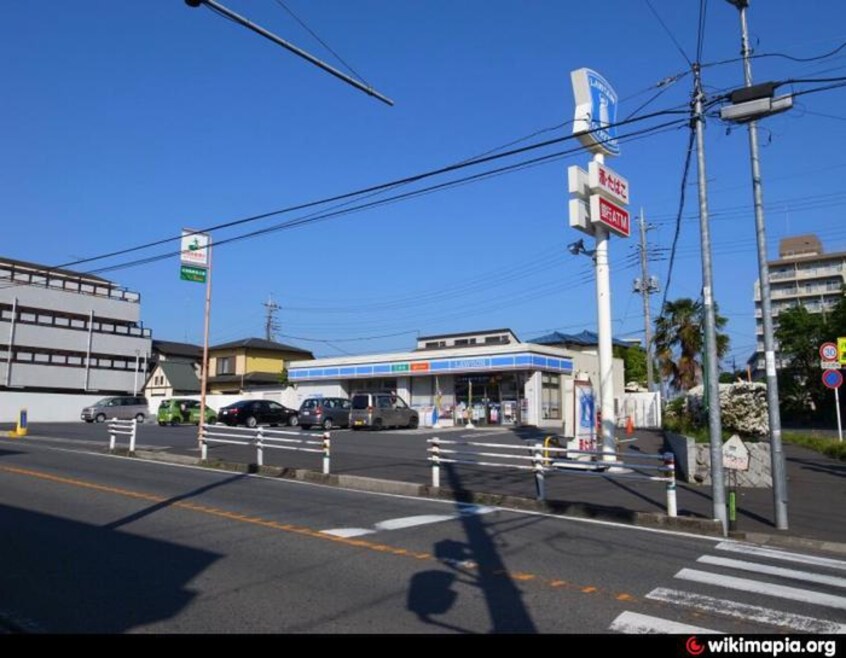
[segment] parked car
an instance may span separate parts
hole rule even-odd
[[[297,425],[299,421],[297,410],[286,407],[274,401],[262,400],[242,400],[219,409],[217,421],[229,425],[244,425],[248,427],[255,427],[260,424],[267,424],[272,426],[285,424],[293,426]]]
[[[334,426],[348,427],[351,404],[349,399],[325,397],[326,398],[308,398],[302,404],[299,410],[299,425],[308,430],[313,425],[320,426],[327,431]]]
[[[161,401],[157,413],[158,425],[175,425],[183,423],[199,424],[200,418],[200,401],[189,399],[172,398]],[[214,423],[217,418],[217,413],[206,405],[205,412],[205,423]]]
[[[127,420],[134,418],[143,423],[149,413],[148,400],[142,396],[115,396],[102,399],[93,405],[82,409],[81,419],[89,423],[94,422],[102,423],[108,419],[118,418]]]
[[[416,411],[408,407],[404,400],[394,393],[378,392],[358,392],[353,395],[351,400],[350,427],[355,430],[367,427],[375,429],[383,429],[389,427],[398,427],[417,428],[419,424],[419,415]]]

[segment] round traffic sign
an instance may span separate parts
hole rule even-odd
[[[836,344],[832,342],[826,342],[821,345],[819,349],[819,353],[823,361],[836,361],[838,358],[838,349]]]
[[[839,370],[830,369],[824,371],[822,375],[822,380],[825,386],[831,389],[836,389],[840,387],[843,382],[843,377]]]

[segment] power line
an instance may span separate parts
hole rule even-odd
[[[696,61],[701,62],[704,43],[705,24],[707,11],[707,0],[700,0],[700,5],[697,35],[697,44]]]
[[[687,55],[681,46],[673,33],[662,19],[649,0],[644,0],[646,4],[672,41],[689,66],[693,67],[693,63]]]
[[[349,71],[360,80],[368,86],[370,86],[368,82],[349,64],[317,34],[296,14],[281,0],[274,1],[283,9],[313,37],[322,45]]]

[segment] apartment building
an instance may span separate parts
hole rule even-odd
[[[102,277],[0,257],[0,390],[57,393],[93,393],[116,394],[137,392],[144,384],[146,365],[151,349],[151,333],[140,321],[140,296]]]
[[[811,313],[824,313],[833,308],[842,296],[846,277],[846,251],[825,253],[821,242],[815,234],[786,238],[780,241],[778,260],[768,261],[771,297],[771,305],[774,327],[778,328],[778,317],[781,312],[789,308],[802,305]],[[765,369],[760,286],[760,281],[756,279],[754,293],[757,349],[751,360],[755,373],[763,373]],[[780,367],[781,363],[777,357],[775,366]]]

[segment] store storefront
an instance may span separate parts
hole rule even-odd
[[[393,391],[421,413],[421,424],[460,425],[471,421],[475,425],[533,425],[563,429],[566,435],[572,433],[575,394],[574,381],[577,375],[582,382],[595,381],[596,355],[569,352],[555,347],[519,342],[515,340],[504,344],[480,344],[456,347],[438,344],[438,348],[422,347],[410,352],[367,356],[343,357],[291,363],[288,372],[289,382],[297,385],[298,397],[321,396],[349,396],[356,391]]]

